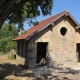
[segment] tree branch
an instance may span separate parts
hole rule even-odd
[[[17,9],[19,6],[23,6],[25,3],[26,2],[31,1],[29,0],[0,0],[0,28],[1,28],[4,22],[7,18],[9,15],[10,14],[11,14],[13,10]]]

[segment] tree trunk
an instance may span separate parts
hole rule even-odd
[[[12,12],[14,10],[18,8],[20,6],[22,6],[26,3],[25,2],[31,1],[29,0],[0,0],[0,29],[7,18]]]

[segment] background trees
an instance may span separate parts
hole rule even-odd
[[[12,40],[12,39],[18,35],[18,32],[16,26],[12,24],[7,23],[6,22],[0,30],[0,51],[2,52],[6,52],[12,50],[10,49],[15,49],[16,47],[15,41],[14,43]]]
[[[53,4],[53,0],[0,0],[0,27],[1,31],[0,29],[0,51],[5,51],[3,52],[8,51],[12,48],[15,48],[15,45],[12,41],[13,38],[17,35],[18,35],[18,33],[15,26],[11,23],[13,23],[18,25],[18,28],[20,31],[23,30],[23,25],[25,21],[28,21],[29,26],[30,25],[34,25],[32,24],[36,25],[38,22],[36,21],[36,17],[41,15],[42,14],[43,16],[48,15],[50,15],[52,10]],[[4,25],[3,24],[5,22],[6,19],[8,23],[9,22],[10,24],[7,23],[5,24]],[[22,31],[24,32],[21,32],[22,35],[25,31]],[[1,30],[1,27],[2,27],[2,28]],[[2,26],[3,25],[3,26],[3,27]]]

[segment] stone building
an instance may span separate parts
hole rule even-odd
[[[49,67],[58,66],[67,64],[71,63],[75,63],[80,62],[80,28],[79,24],[68,11],[67,9],[66,11],[64,11],[51,17],[40,22],[35,26],[34,26],[27,30],[24,34],[20,35],[13,40],[16,41],[17,41],[17,56],[16,58],[18,62],[19,60],[19,62],[24,64],[30,68],[32,68],[36,67],[36,65],[40,63],[42,59],[45,59],[45,65],[47,65]]]

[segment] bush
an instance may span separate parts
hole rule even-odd
[[[16,59],[16,54],[12,54],[10,55],[12,56],[8,55],[8,58],[14,60],[12,59]]]
[[[4,52],[0,52],[0,55],[4,55]]]

